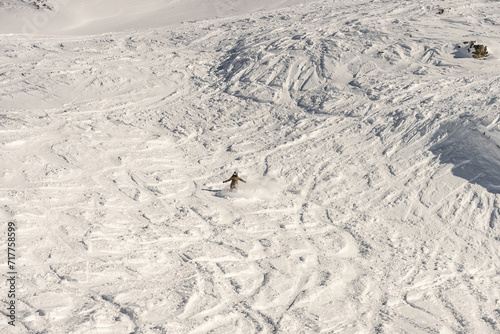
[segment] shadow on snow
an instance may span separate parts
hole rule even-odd
[[[439,157],[441,163],[454,165],[452,172],[454,175],[485,188],[489,192],[495,194],[500,194],[500,149],[496,143],[490,140],[485,132],[481,131],[467,120],[465,120],[461,123],[450,123],[442,125],[435,137],[445,137],[431,147],[430,151]]]

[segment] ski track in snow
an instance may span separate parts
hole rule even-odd
[[[423,2],[365,1],[337,2],[323,1],[277,10],[182,24],[166,28],[77,37],[1,35],[0,88],[1,216],[18,222],[18,322],[15,330],[2,321],[0,327],[13,333],[496,333],[500,331],[500,190],[499,66],[497,57],[500,18],[495,2],[473,3],[458,0],[447,2],[444,14],[437,14],[440,7]],[[489,46],[491,57],[483,61],[457,57],[455,46],[471,38]],[[230,194],[222,182],[236,169],[249,182]]]

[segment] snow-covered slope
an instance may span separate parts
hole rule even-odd
[[[77,35],[100,34],[115,31],[154,28],[177,24],[186,21],[191,21],[216,17],[223,17],[285,7],[315,1],[299,0],[172,0],[87,0],[83,1],[73,0],[5,0],[0,3],[0,18],[5,24],[0,25],[0,33],[47,34],[64,34]]]
[[[142,12],[128,21],[104,20],[96,31],[86,24],[103,18],[92,13],[77,30],[79,34],[138,28],[89,36],[1,35],[0,51],[0,188],[2,227],[9,219],[17,223],[17,327],[0,322],[0,328],[11,333],[375,333],[498,333],[500,329],[500,124],[499,120],[500,68],[499,64],[500,14],[496,1],[446,1],[440,6],[421,1],[373,1],[309,2],[288,7],[285,2],[243,2],[236,14],[197,22],[201,11],[171,12],[171,17],[193,14],[186,22],[144,31]],[[486,45],[490,54],[485,60],[474,59],[456,47],[470,41]],[[223,182],[236,169],[247,182],[231,194]],[[152,14],[167,2],[149,1],[145,11]],[[68,26],[59,22],[53,31],[68,33]],[[1,263],[2,274],[7,275],[6,263]],[[2,291],[2,302],[10,301]]]

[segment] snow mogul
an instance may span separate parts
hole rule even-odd
[[[227,180],[223,181],[223,183],[225,183],[231,181],[230,188],[230,190],[231,192],[236,190],[237,188],[238,181],[242,181],[242,182],[246,183],[246,181],[239,177],[237,171],[235,171],[231,177]]]

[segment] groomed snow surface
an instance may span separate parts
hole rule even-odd
[[[1,333],[440,333],[500,333],[500,47],[500,13],[498,1],[397,1],[393,0],[303,1],[140,1],[45,1],[53,10],[13,0],[2,1],[1,16],[12,19],[0,36],[0,214],[3,226],[1,248],[6,251],[6,221],[17,222],[16,327],[9,326],[5,316],[0,323]],[[490,56],[479,61],[457,47],[472,41],[487,46]],[[247,182],[232,194],[223,182],[236,169]],[[7,290],[1,288],[2,314],[7,314]],[[3,279],[7,280],[6,255],[1,264]],[[27,31],[26,21],[35,25],[37,31]]]

